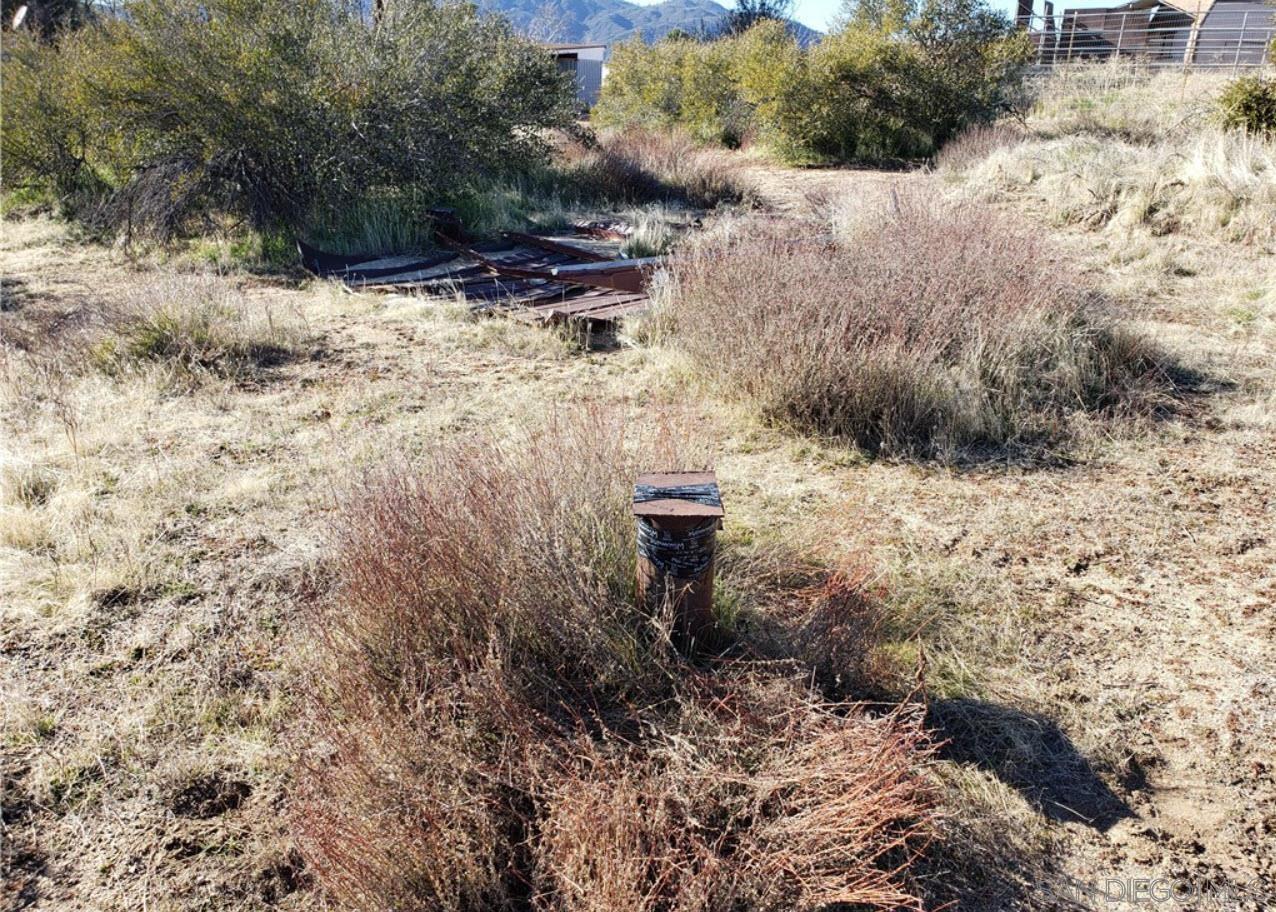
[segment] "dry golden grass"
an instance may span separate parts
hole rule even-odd
[[[1223,129],[1216,99],[1230,77],[1220,73],[1146,73],[1120,66],[1082,66],[1063,70],[1040,83],[1024,127],[1013,123],[976,128],[953,142],[938,156],[939,171],[973,198],[1022,202],[1053,223],[1124,232],[1145,231],[1158,235],[1178,233],[1260,245],[1270,252],[1276,240],[1276,140]]]
[[[1150,146],[1134,145],[1109,137],[1081,135],[1010,142],[954,172],[981,199],[1026,199],[1056,223],[1117,230],[1143,229],[1157,235],[1181,232],[1261,245],[1269,249],[1276,240],[1272,214],[1276,209],[1276,141],[1213,129],[1180,139],[1162,141]]]
[[[1160,876],[1225,886],[1261,883],[1273,869],[1271,759],[1276,741],[1272,488],[1276,483],[1276,268],[1263,248],[1210,235],[1048,229],[1068,260],[1131,313],[1139,328],[1208,380],[1184,413],[1131,434],[1087,433],[1066,466],[965,469],[864,459],[851,448],[766,427],[734,407],[693,394],[697,365],[658,344],[584,353],[554,335],[507,321],[474,321],[451,304],[229,278],[249,307],[295,315],[305,341],[297,355],[244,383],[228,377],[175,387],[158,370],[46,372],[57,395],[31,396],[30,362],[6,352],[0,403],[0,668],[6,901],[44,908],[314,909],[327,907],[286,826],[301,673],[318,665],[300,615],[332,579],[323,531],[351,473],[395,454],[413,455],[464,434],[525,427],[548,409],[600,403],[650,430],[671,406],[683,409],[715,463],[727,498],[722,605],[761,641],[771,620],[801,616],[818,575],[792,563],[795,549],[815,568],[867,562],[881,653],[866,673],[892,695],[923,681],[939,736],[955,738],[931,767],[943,820],[912,887],[935,904],[956,897],[965,909],[1048,909],[1057,879]],[[6,280],[0,327],[7,341],[44,318],[114,307],[165,270],[74,241],[60,225],[40,220],[5,224],[0,253]],[[582,882],[581,820],[640,838],[633,816],[613,813],[667,783],[666,766],[690,756],[681,744],[656,766],[627,757],[580,755],[576,789],[543,791],[546,815],[563,823],[542,846],[553,883]],[[860,175],[781,172],[774,179],[793,209]],[[642,856],[620,851],[593,857],[616,873],[582,898],[618,896]],[[764,832],[789,845],[786,819],[819,823],[798,800]],[[761,766],[743,781],[755,796],[774,768]],[[826,626],[861,609],[845,600]],[[822,778],[794,796],[824,794]]]
[[[1176,71],[1167,69],[1159,71],[1115,61],[1102,65],[1080,64],[1055,70],[1031,84],[1031,106],[1027,116],[1034,132],[1049,136],[1093,133],[1134,142],[1152,143],[1173,136],[1193,132],[1209,125],[1215,116],[1214,103],[1233,75],[1219,70]]]
[[[15,888],[55,905],[79,898],[103,909],[204,902],[211,882],[245,908],[271,904],[304,881],[277,818],[287,761],[280,739],[294,703],[290,654],[297,595],[322,573],[319,534],[330,488],[365,456],[528,411],[548,385],[566,391],[582,366],[562,340],[516,323],[474,322],[447,305],[352,296],[318,285],[302,293],[260,286],[240,289],[258,310],[295,311],[306,328],[307,351],[247,383],[217,376],[174,388],[164,367],[105,373],[92,369],[60,371],[52,398],[26,351],[5,350],[1,580],[7,702],[5,718],[6,845]],[[37,221],[15,257],[26,287],[18,307],[3,314],[5,338],[20,321],[100,303],[114,308],[154,283],[99,249],[69,295],[61,290],[69,278],[59,254],[64,235]],[[244,783],[250,793],[224,812],[191,814],[175,808],[185,788],[238,795]],[[484,375],[523,379],[513,390],[478,379]],[[8,225],[11,242],[29,226]],[[356,329],[345,337],[333,321]]]

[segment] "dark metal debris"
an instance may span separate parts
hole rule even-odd
[[[306,268],[317,275],[337,279],[354,289],[419,290],[429,294],[460,297],[476,310],[507,312],[519,318],[542,322],[583,321],[611,322],[649,307],[646,289],[651,274],[663,263],[661,258],[618,259],[601,249],[568,239],[512,232],[505,233],[499,242],[473,243],[457,240],[459,223],[437,240],[448,250],[428,257],[330,254],[299,241],[298,248]]]

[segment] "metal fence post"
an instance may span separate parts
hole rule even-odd
[[[1248,20],[1250,12],[1246,10],[1244,13],[1235,51],[1232,69],[1234,75],[1239,65],[1242,46],[1247,32]]]
[[[1114,59],[1119,60],[1122,48],[1122,41],[1125,30],[1127,18],[1129,14],[1128,12],[1121,13],[1121,23],[1120,23]]]
[[[637,594],[639,606],[654,613],[668,606],[672,608],[675,640],[680,649],[690,653],[713,643],[717,627],[713,609],[716,531],[720,528],[724,512],[715,474],[710,471],[640,474],[635,481],[633,512],[637,526]]]

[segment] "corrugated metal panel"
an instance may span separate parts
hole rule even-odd
[[[560,70],[571,72],[575,77],[577,98],[585,107],[591,107],[597,102],[601,89],[603,70],[603,62],[599,60],[580,59],[567,56],[559,56],[558,63]]]

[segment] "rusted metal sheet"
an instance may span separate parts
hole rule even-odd
[[[464,298],[475,310],[509,312],[542,322],[574,320],[608,322],[644,309],[650,304],[644,290],[651,273],[661,262],[660,258],[614,259],[597,250],[555,238],[508,231],[499,242],[468,242],[456,240],[454,236],[437,238],[447,251],[428,257],[409,257],[366,255],[330,255],[304,244],[298,244],[305,266],[317,274],[339,279],[352,288],[411,291]]]
[[[498,274],[516,278],[540,279],[636,293],[644,291],[651,275],[664,261],[662,257],[598,260],[587,262],[560,260],[556,263],[547,258],[523,257],[499,257],[469,250],[470,255]],[[569,246],[554,242],[559,251]],[[559,257],[565,257],[566,253],[559,253]]]
[[[550,275],[557,280],[613,289],[620,291],[636,292],[645,291],[651,274],[665,261],[660,257],[621,260],[592,264],[568,264],[550,268]]]
[[[551,252],[558,253],[584,262],[606,262],[614,259],[589,248],[576,245],[568,244],[549,238],[518,232],[503,232],[504,236],[511,240]]]
[[[648,307],[650,302],[646,295],[609,292],[598,290],[520,309],[515,313],[519,318],[539,322],[564,322],[576,320],[611,321],[629,314],[640,312]]]
[[[605,306],[590,310],[586,315],[590,320],[606,322],[613,322],[621,318],[642,313],[650,308],[650,299],[644,295],[640,296],[632,296]]]
[[[628,239],[634,230],[632,226],[626,223],[617,221],[585,221],[574,223],[573,229],[578,235],[602,240],[623,242]]]
[[[446,252],[426,257],[400,256],[389,257],[369,254],[344,255],[327,253],[298,240],[297,247],[304,266],[310,271],[320,276],[340,278],[344,281],[366,282],[375,279],[431,269],[456,259],[456,253]]]

